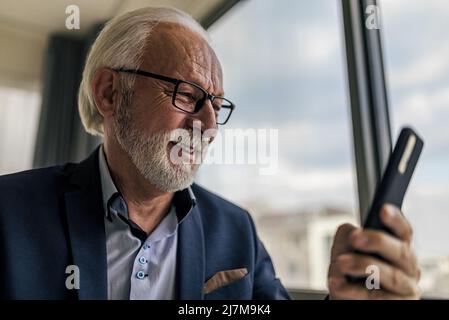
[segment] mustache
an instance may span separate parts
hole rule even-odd
[[[188,149],[196,151],[200,151],[202,149],[207,148],[209,144],[213,141],[213,137],[207,137],[201,134],[194,134],[193,130],[185,129],[175,129],[169,133],[169,141],[167,142],[171,142],[178,145],[184,149]]]

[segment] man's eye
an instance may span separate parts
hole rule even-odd
[[[183,100],[183,101],[194,102],[196,101],[196,99],[191,93],[185,92],[178,92],[177,95],[177,99],[179,98]]]

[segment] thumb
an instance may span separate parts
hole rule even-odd
[[[357,227],[351,224],[347,223],[346,224],[340,225],[335,233],[334,240],[331,251],[331,262],[333,261],[340,255],[347,252],[351,252],[353,249],[350,243],[349,238],[351,234]]]

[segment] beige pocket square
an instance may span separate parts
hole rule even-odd
[[[246,268],[240,268],[236,269],[228,270],[218,272],[210,278],[206,282],[203,287],[203,293],[206,294],[210,293],[215,290],[238,280],[244,277],[248,272]]]

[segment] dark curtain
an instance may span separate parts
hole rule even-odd
[[[95,26],[85,38],[75,38],[65,35],[52,35],[49,40],[43,71],[43,83],[41,112],[34,157],[34,167],[40,167],[71,162],[77,162],[83,159],[101,142],[100,138],[89,135],[84,130],[78,113],[77,96],[85,59],[88,49],[103,25],[102,23]]]

